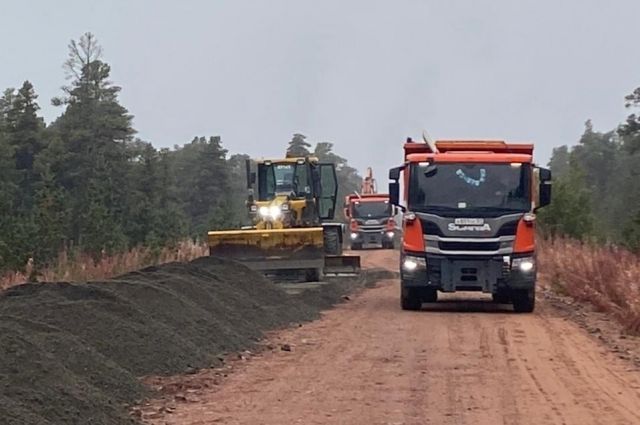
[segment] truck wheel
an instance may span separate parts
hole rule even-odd
[[[493,293],[492,296],[492,300],[494,303],[501,304],[506,304],[510,302],[510,298],[509,298],[508,294],[502,291],[498,291],[500,292]]]
[[[403,310],[407,310],[414,311],[420,310],[422,304],[422,300],[418,295],[416,290],[411,288],[407,288],[401,287],[401,306]]]
[[[438,296],[438,294],[437,289],[430,288],[426,288],[423,293],[423,301],[429,303],[433,303],[437,302]]]
[[[529,313],[534,311],[535,305],[535,289],[526,289],[524,290],[517,290],[513,292],[513,307],[515,312],[520,313]]]
[[[338,229],[332,228],[326,228],[323,233],[324,241],[324,249],[326,254],[331,255],[341,255],[342,251],[340,242],[340,238],[338,233]]]

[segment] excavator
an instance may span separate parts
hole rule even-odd
[[[394,217],[397,211],[391,203],[387,194],[379,194],[377,190],[377,184],[370,166],[362,182],[360,192],[345,196],[344,214],[349,224],[349,242],[352,250],[360,250],[366,245],[376,245],[386,249],[394,249],[397,230]]]
[[[335,164],[320,162],[317,157],[287,157],[283,159],[264,159],[255,161],[255,172],[250,159],[246,161],[247,188],[249,193],[246,205],[253,225],[242,229],[208,232],[209,255],[237,260],[251,268],[276,277],[301,277],[306,281],[319,281],[323,275],[356,274],[360,271],[360,256],[342,255],[343,237],[343,224],[334,222],[338,185]]]

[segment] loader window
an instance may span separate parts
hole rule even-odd
[[[322,220],[333,219],[335,211],[337,196],[337,178],[335,170],[335,165],[331,163],[325,163],[318,166],[320,181],[320,191],[318,199],[319,205],[319,215]]]
[[[425,173],[426,168],[417,164],[411,164],[409,191],[409,206],[410,210],[456,216],[491,215],[497,215],[513,212],[525,212],[531,209],[531,164],[459,163],[440,163]]]
[[[306,164],[280,163],[272,163],[268,164],[259,164],[258,168],[259,192],[259,201],[271,200],[277,195],[288,195],[294,198],[299,198],[307,196],[311,190],[309,185],[307,168]]]

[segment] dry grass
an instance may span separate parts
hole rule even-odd
[[[70,256],[65,252],[61,253],[55,265],[44,269],[38,272],[37,279],[44,282],[59,281],[77,281],[104,280],[128,272],[152,265],[161,264],[174,261],[188,261],[208,254],[207,244],[197,243],[189,240],[178,243],[175,247],[162,249],[158,251],[143,247],[139,247],[125,253],[103,257],[97,261],[87,255]],[[27,263],[25,272],[13,272],[0,277],[0,290],[26,282],[31,274],[32,265]]]
[[[566,239],[539,240],[538,258],[542,279],[551,289],[578,300],[591,303],[597,310],[611,314],[621,322],[629,332],[640,334],[640,256],[618,247],[597,245]]]

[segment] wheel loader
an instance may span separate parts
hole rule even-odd
[[[321,163],[316,157],[288,157],[283,159],[256,161],[256,171],[252,170],[252,162],[247,159],[246,166],[248,197],[246,204],[253,225],[243,229],[208,232],[208,243],[211,256],[234,259],[268,275],[291,278],[301,277],[306,281],[318,281],[322,275],[355,274],[360,271],[360,256],[342,256],[343,223],[333,222],[336,204],[338,187],[334,163]]]

